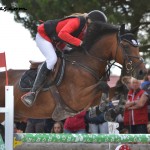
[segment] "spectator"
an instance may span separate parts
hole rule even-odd
[[[128,134],[129,132],[130,131],[126,128],[125,128],[121,130],[120,133],[121,134]]]
[[[150,122],[148,122],[147,127],[148,134],[150,134]]]
[[[145,81],[141,84],[141,88],[146,91],[142,94],[142,95],[139,101],[135,101],[131,103],[127,103],[129,104],[125,106],[130,109],[137,109],[142,107],[146,104],[145,103],[149,102],[150,96],[150,70],[149,68],[148,73],[145,77]]]
[[[14,133],[23,133],[23,130],[17,128],[16,123],[14,123]]]
[[[84,117],[85,117],[86,111],[83,111],[78,114],[72,117],[69,117],[65,120],[64,125],[64,133],[86,133],[86,125]]]
[[[144,78],[144,81],[150,81],[150,70],[149,68],[147,74]]]
[[[44,133],[45,121],[45,119],[36,119],[30,118],[27,120],[27,124],[26,128],[25,133]]]
[[[104,123],[95,124],[89,123],[89,133],[96,133],[107,134],[108,132],[108,122],[104,122]]]
[[[16,129],[19,130],[21,130],[24,134],[26,127],[27,123],[27,119],[25,118],[21,121],[15,121]]]
[[[50,133],[52,129],[55,122],[52,118],[48,118],[50,119],[45,119],[45,133]]]
[[[56,122],[55,122],[52,128],[51,133],[63,133],[63,123],[60,121]]]
[[[136,79],[132,78],[134,79],[131,79],[131,87],[128,93],[128,97],[127,102],[125,108],[126,108],[124,114],[124,125],[129,129],[129,133],[147,133],[147,129],[146,127],[148,120],[148,114],[147,103],[145,103],[145,105],[143,107],[135,109],[132,107],[128,107],[134,105],[135,102],[139,101],[141,97],[144,92],[144,91],[140,89],[140,81]]]

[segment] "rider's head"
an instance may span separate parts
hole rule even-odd
[[[89,18],[92,22],[95,21],[100,21],[105,23],[106,21],[107,23],[107,18],[105,14],[102,12],[98,10],[94,10],[88,13],[88,20]]]

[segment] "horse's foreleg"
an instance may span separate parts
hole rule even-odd
[[[99,81],[99,82],[95,84],[84,89],[84,91],[82,91],[82,95],[87,95],[87,93],[91,92],[92,95],[94,95],[100,92],[107,93],[105,94],[109,95],[109,87],[107,83],[108,82],[103,81]]]

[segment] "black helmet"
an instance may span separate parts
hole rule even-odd
[[[102,12],[98,10],[94,10],[88,13],[88,18],[92,21],[98,21],[107,22],[107,18],[105,14]]]

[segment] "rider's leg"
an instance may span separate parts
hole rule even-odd
[[[43,63],[41,67],[38,71],[37,76],[34,83],[33,87],[30,92],[26,94],[21,98],[23,102],[26,106],[31,107],[33,104],[37,96],[37,95],[42,87],[45,80],[50,71],[51,70],[52,70],[57,60],[57,56],[56,55],[55,50],[52,44],[44,39],[38,34],[37,33],[36,40],[37,46],[38,46],[40,50],[46,58],[46,62]]]

